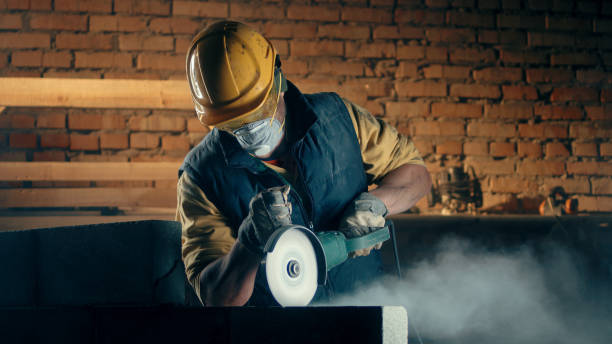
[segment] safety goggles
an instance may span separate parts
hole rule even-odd
[[[285,88],[282,74],[279,69],[276,69],[274,73],[274,80],[273,85],[264,103],[257,109],[249,113],[230,120],[216,125],[218,129],[233,133],[246,125],[268,119],[272,120],[276,115],[276,111],[277,111],[281,93]]]

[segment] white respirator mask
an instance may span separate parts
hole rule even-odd
[[[283,125],[275,118],[270,119],[265,119],[250,123],[239,128],[233,132],[237,140],[241,147],[251,154],[260,157],[270,154],[280,143],[283,138]]]

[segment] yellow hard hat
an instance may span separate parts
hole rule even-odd
[[[272,104],[276,110],[275,101],[278,101],[279,86],[275,71],[280,62],[277,58],[277,53],[270,41],[246,24],[229,21],[220,21],[209,26],[198,34],[192,42],[187,54],[186,69],[192,97],[199,120],[205,125],[218,127],[229,122],[250,122],[253,117]]]

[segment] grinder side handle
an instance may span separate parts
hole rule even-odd
[[[347,252],[352,252],[361,249],[367,248],[383,242],[390,239],[390,234],[388,226],[386,226],[381,228],[362,236],[346,240],[346,244]]]

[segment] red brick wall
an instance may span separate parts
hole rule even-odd
[[[579,197],[581,209],[588,212],[612,211],[612,34],[612,1],[517,0],[439,0],[255,1],[209,2],[148,0],[0,0],[0,64],[1,76],[184,79],[184,54],[192,35],[212,21],[228,17],[250,23],[271,38],[284,59],[284,71],[304,92],[335,91],[395,124],[403,132],[413,137],[432,172],[463,164],[473,165],[481,178],[485,208],[501,205],[508,212],[531,210],[552,186],[560,185]],[[0,117],[0,160],[96,160],[109,161],[178,160],[207,133],[190,112],[137,110],[45,109],[8,108]]]

